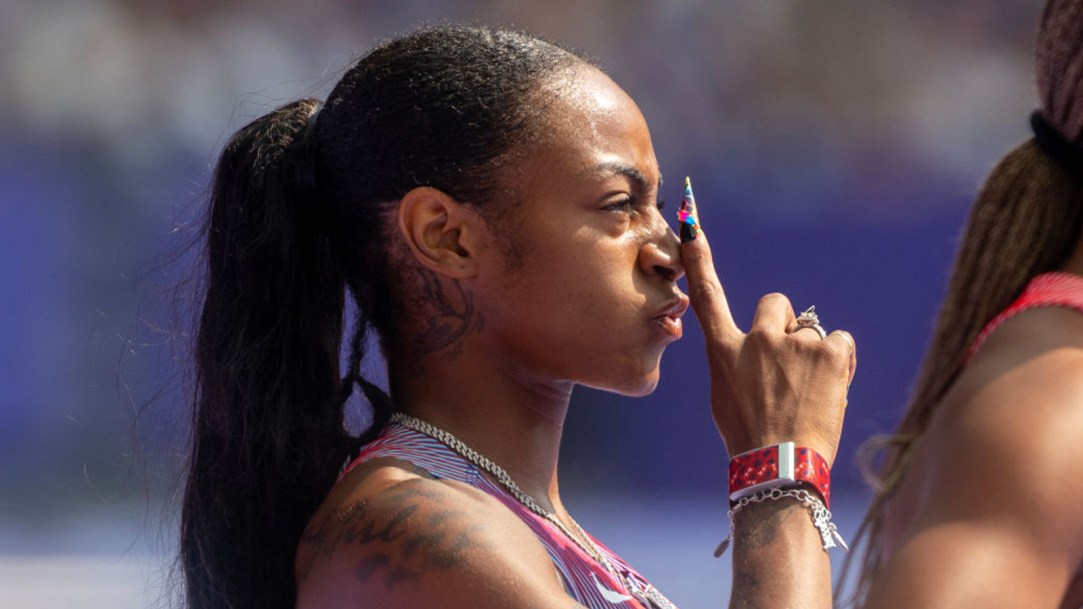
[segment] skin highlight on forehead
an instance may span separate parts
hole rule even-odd
[[[595,137],[599,136],[598,119],[619,113],[622,109],[621,91],[615,87],[590,86],[590,81],[603,79],[609,83],[613,82],[609,78],[597,70],[587,73],[587,86],[579,87],[572,91],[578,94],[571,100],[573,104],[582,108],[590,129],[591,134]]]
[[[548,106],[545,111],[543,121],[546,125],[550,144],[558,137],[557,130],[564,129],[581,137],[596,140],[602,136],[603,123],[611,121],[614,115],[630,111],[639,114],[639,108],[626,92],[607,75],[593,66],[586,64],[578,64],[561,70],[549,77],[539,90],[538,95]]]

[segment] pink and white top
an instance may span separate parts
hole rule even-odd
[[[531,529],[546,549],[561,578],[568,594],[581,604],[589,608],[608,609],[616,607],[624,609],[646,609],[621,582],[547,520],[528,509],[502,487],[486,478],[480,469],[434,438],[392,422],[385,429],[378,438],[364,447],[357,458],[346,467],[343,474],[364,461],[384,457],[401,459],[422,468],[437,478],[459,481],[479,489],[499,500]],[[649,583],[618,556],[591,536],[591,538],[612,564],[632,586],[648,587]]]

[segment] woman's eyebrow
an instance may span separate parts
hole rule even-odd
[[[619,175],[627,177],[633,181],[640,190],[644,191],[648,191],[654,186],[640,170],[634,166],[630,164],[618,161],[602,162],[590,169],[589,173],[602,176]],[[659,190],[664,182],[661,173],[659,173],[657,184]]]

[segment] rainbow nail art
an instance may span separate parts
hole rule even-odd
[[[690,178],[686,176],[683,197],[678,212],[679,234],[681,243],[686,243],[695,240],[701,233],[701,229],[694,197],[691,186]]]

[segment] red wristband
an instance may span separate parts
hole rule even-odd
[[[734,502],[745,496],[760,491],[801,482],[809,484],[822,496],[825,506],[829,508],[830,492],[830,469],[825,459],[814,450],[806,447],[798,447],[792,442],[784,442],[777,445],[760,448],[737,455],[729,461],[729,481],[730,501]]]

